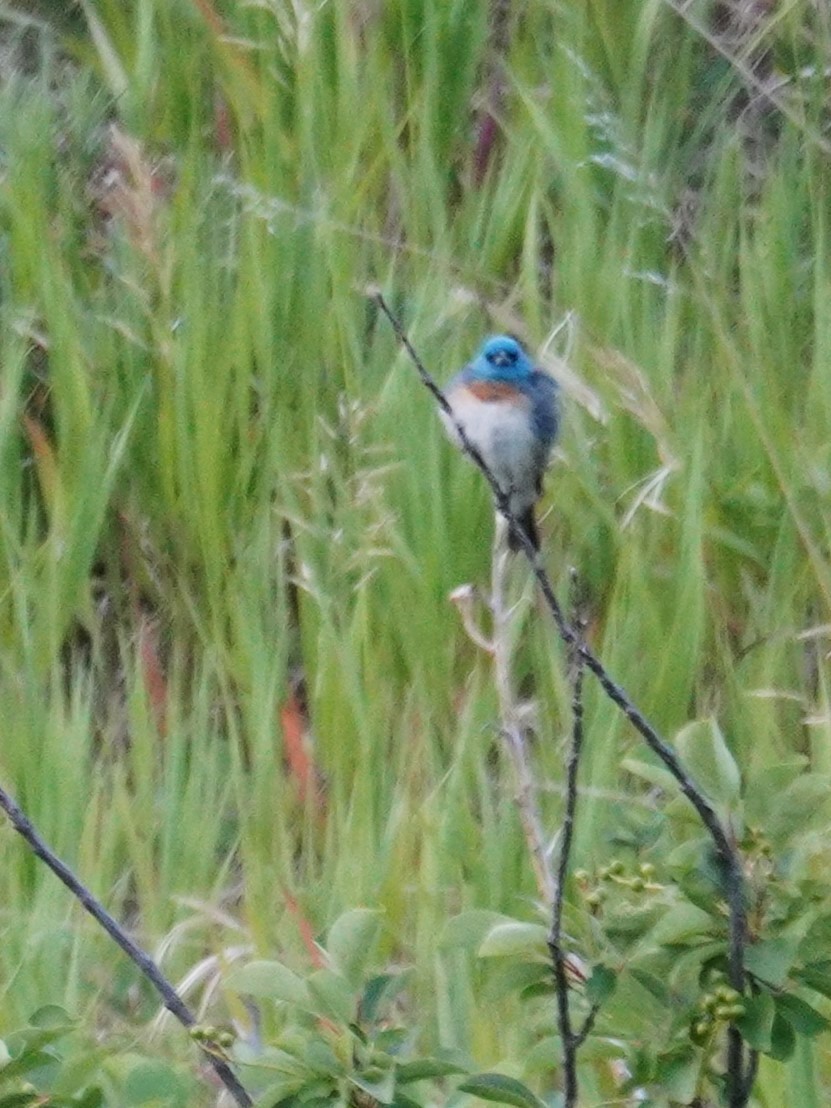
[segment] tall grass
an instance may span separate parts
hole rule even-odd
[[[0,773],[51,843],[151,947],[167,936],[165,966],[174,976],[241,940],[215,910],[223,907],[254,950],[304,962],[293,897],[318,933],[348,905],[377,904],[387,911],[387,955],[416,963],[414,1006],[424,1037],[521,1070],[532,1034],[509,998],[482,1004],[478,967],[435,943],[450,915],[466,906],[533,915],[533,879],[494,733],[495,702],[485,668],[445,598],[463,580],[484,581],[490,549],[490,507],[484,483],[447,447],[433,411],[365,294],[378,283],[394,298],[424,359],[440,377],[459,367],[486,330],[516,329],[539,349],[571,312],[566,429],[548,485],[545,555],[557,581],[575,564],[591,596],[592,639],[611,669],[669,735],[688,719],[715,712],[742,766],[754,773],[799,756],[828,771],[829,486],[831,397],[827,156],[816,139],[829,125],[819,76],[831,43],[822,15],[799,3],[757,28],[786,77],[787,116],[770,105],[750,119],[744,77],[662,2],[534,0],[513,16],[498,144],[482,186],[474,182],[475,109],[485,95],[488,7],[459,0],[306,5],[98,0],[67,30],[3,9],[5,75],[0,92],[0,729]],[[2,1030],[54,1000],[115,1027],[135,1003],[128,974],[54,883],[6,834],[0,871]],[[600,860],[641,789],[619,766],[635,744],[607,703],[589,694],[580,859]],[[545,625],[530,634],[522,659],[543,722],[536,752],[545,818],[554,829],[561,806],[558,750],[568,703],[559,648]],[[281,712],[301,676],[320,791],[304,791],[287,763]],[[760,1104],[828,1088],[822,1052],[764,1076]]]

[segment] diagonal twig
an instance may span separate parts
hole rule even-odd
[[[523,528],[511,511],[508,498],[453,411],[445,395],[424,365],[399,321],[387,304],[382,293],[375,293],[375,300],[413,363],[423,383],[448,417],[464,450],[481,471],[490,486],[498,509],[527,558],[563,642],[576,652],[584,666],[593,673],[606,694],[625,716],[676,780],[681,791],[691,803],[711,837],[724,870],[728,907],[728,976],[731,986],[741,993],[745,990],[744,953],[746,929],[746,916],[743,869],[740,854],[729,832],[725,829],[713,807],[686,770],[674,750],[619,685],[565,617],[546,570]],[[742,1037],[738,1029],[731,1025],[728,1031],[727,1066],[728,1108],[745,1108],[749,1094],[744,1066]]]
[[[187,1030],[197,1025],[196,1018],[148,954],[136,945],[121,926],[46,843],[20,807],[4,789],[0,788],[0,806],[6,813],[13,827],[25,840],[34,854],[41,859],[134,963],[162,997],[165,1006]],[[222,1083],[240,1108],[253,1108],[254,1102],[227,1063],[214,1052],[219,1047],[200,1044],[200,1049]]]

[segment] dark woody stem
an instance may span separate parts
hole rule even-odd
[[[695,810],[711,837],[722,865],[727,889],[728,921],[728,975],[731,986],[741,993],[745,983],[743,962],[746,927],[744,875],[740,853],[708,800],[687,772],[674,750],[638,708],[621,686],[616,683],[601,661],[581,639],[574,627],[566,620],[548,575],[533,545],[511,510],[507,495],[500,487],[494,475],[456,417],[444,393],[424,366],[402,326],[387,304],[382,294],[377,292],[375,299],[413,363],[421,379],[451,423],[464,450],[481,471],[491,487],[498,510],[504,517],[519,547],[524,551],[563,642],[574,651],[582,664],[593,673],[606,694],[625,716],[672,775]],[[750,1092],[744,1068],[742,1039],[739,1030],[732,1026],[728,1029],[727,1074],[729,1108],[745,1108]]]
[[[133,942],[122,927],[45,842],[26,815],[6,791],[0,788],[0,806],[6,813],[13,827],[25,840],[34,854],[41,859],[134,963],[160,995],[166,1008],[189,1030],[197,1025],[196,1018],[153,960]],[[235,1102],[242,1108],[253,1108],[253,1101],[228,1064],[219,1054],[220,1048],[210,1044],[200,1045],[204,1057]]]

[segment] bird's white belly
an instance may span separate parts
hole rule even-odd
[[[448,398],[454,413],[470,441],[478,450],[504,492],[511,493],[511,506],[514,511],[520,512],[533,504],[536,498],[537,475],[535,471],[536,453],[532,430],[526,405],[519,406],[507,401],[483,401],[460,390],[460,394],[451,394]],[[443,421],[452,439],[459,445],[459,437],[454,426],[446,414],[442,413]]]

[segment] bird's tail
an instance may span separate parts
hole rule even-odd
[[[535,519],[533,505],[516,517],[518,522],[528,537],[535,550],[539,550],[540,546],[539,536]],[[509,530],[508,543],[510,551],[517,551],[521,549],[522,545],[513,530]]]

